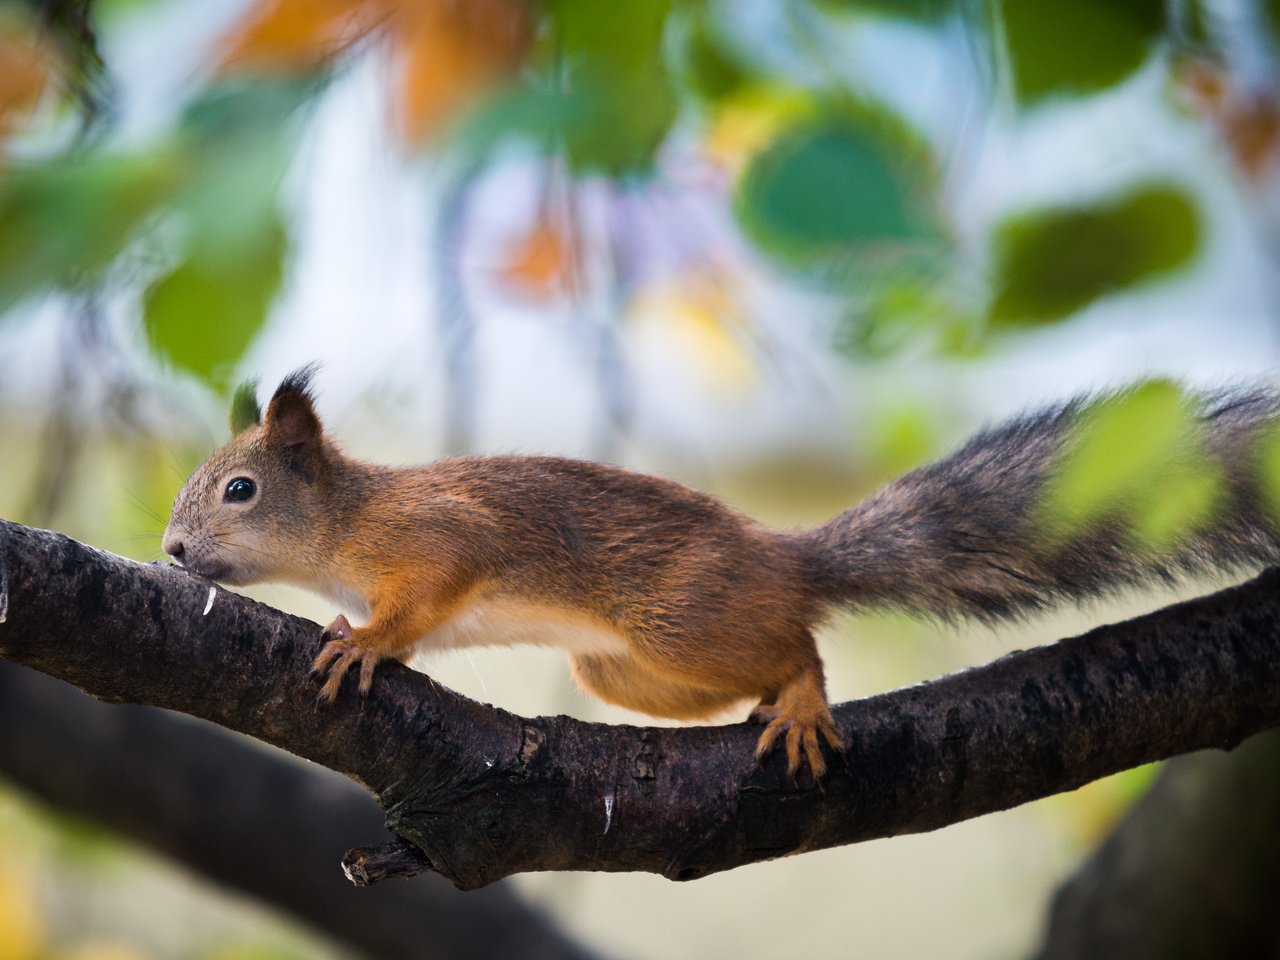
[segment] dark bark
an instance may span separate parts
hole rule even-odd
[[[1253,737],[1231,754],[1202,753],[1176,759],[1167,765],[1153,787],[1055,896],[1039,958],[1043,960],[1116,960],[1140,957],[1179,958],[1274,958],[1280,955],[1280,847],[1280,730]]]
[[[206,614],[212,584],[174,569],[129,562],[54,534],[0,521],[0,552],[9,574],[8,622],[0,626],[0,655],[61,677],[106,700],[155,704],[187,712],[277,745],[355,778],[378,796],[391,830],[420,849],[429,867],[468,889],[520,871],[556,869],[643,870],[687,880],[754,861],[885,836],[925,831],[1062,791],[1137,764],[1205,747],[1231,748],[1246,736],[1280,723],[1280,573],[1270,571],[1249,584],[921,685],[837,707],[835,721],[848,746],[822,788],[788,783],[781,755],[758,767],[751,757],[759,729],[748,724],[672,730],[589,724],[564,717],[524,718],[468,700],[397,664],[383,664],[367,702],[346,687],[333,708],[319,709],[308,670],[319,645],[319,627],[217,588]]]
[[[588,956],[500,884],[465,897],[440,878],[413,884],[387,884],[374,891],[355,891],[333,867],[351,837],[382,833],[382,813],[366,792],[347,779],[315,765],[306,765],[208,724],[151,707],[106,705],[88,698],[67,684],[0,660],[0,775],[45,802],[92,820],[167,855],[214,880],[285,909],[316,928],[372,956],[430,959],[531,957],[547,960],[579,960]]]

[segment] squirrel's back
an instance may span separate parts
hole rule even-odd
[[[1258,440],[1276,426],[1280,400],[1272,391],[1254,390],[1188,396],[1195,417],[1187,442],[1199,447],[1206,467],[1221,478],[1218,500],[1205,519],[1166,548],[1146,544],[1136,537],[1120,502],[1113,513],[1077,527],[1058,528],[1044,498],[1078,435],[1076,427],[1092,408],[1115,397],[1083,398],[1013,420],[978,434],[948,457],[907,474],[802,539],[824,598],[856,606],[887,605],[943,617],[970,616],[985,620],[1003,619],[1065,599],[1084,600],[1118,588],[1199,573],[1220,573],[1263,566],[1280,559],[1277,523],[1262,503],[1257,475]]]

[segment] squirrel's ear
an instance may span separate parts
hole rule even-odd
[[[260,425],[262,421],[262,413],[256,397],[257,381],[250,380],[239,385],[233,395],[230,416],[230,428],[233,435],[237,435],[252,426]]]
[[[286,376],[272,396],[265,415],[264,431],[267,437],[285,449],[317,445],[321,437],[322,427],[314,408],[314,396],[311,389],[310,382],[316,370],[316,364],[312,363]]]

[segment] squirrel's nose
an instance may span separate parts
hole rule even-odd
[[[180,562],[185,550],[183,539],[167,532],[162,542],[162,549],[176,561]]]

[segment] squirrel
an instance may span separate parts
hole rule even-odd
[[[1007,619],[1065,599],[1084,600],[1124,586],[1186,574],[1263,566],[1280,558],[1277,526],[1263,505],[1254,472],[1254,442],[1280,417],[1280,398],[1265,390],[1193,397],[1203,448],[1224,473],[1224,501],[1205,524],[1162,552],[1137,548],[1121,523],[1102,523],[1062,538],[1042,530],[1036,506],[1072,435],[1071,426],[1092,401],[1081,398],[986,430],[940,461],[912,471],[817,529],[795,532],[769,530],[712,497],[671,480],[593,462],[542,456],[458,456],[415,467],[384,467],[345,456],[320,423],[312,393],[313,364],[285,377],[262,413],[250,383],[240,388],[233,404],[231,440],[197,469],[178,494],[162,548],[187,570],[230,585],[281,580],[328,597],[343,610],[325,630],[312,672],[323,680],[320,698],[334,700],[349,669],[358,667],[360,694],[368,695],[377,663],[425,649],[527,642],[564,647],[577,683],[606,702],[673,719],[705,718],[743,700],[755,702],[751,717],[764,725],[755,754],[763,761],[782,738],[792,780],[806,762],[816,781],[827,771],[821,742],[837,753],[845,748],[830,714],[814,631],[837,607],[892,606],[939,618]],[[346,613],[366,620],[353,629]]]

